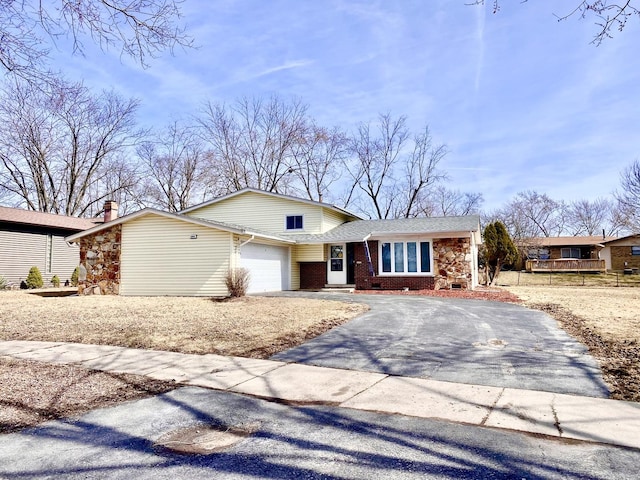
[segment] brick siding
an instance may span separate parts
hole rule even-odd
[[[319,289],[324,287],[327,283],[327,262],[299,262],[300,274],[300,289]]]
[[[631,254],[631,246],[611,246],[611,269],[614,271],[622,271],[626,268],[636,268],[640,269],[640,256]]]

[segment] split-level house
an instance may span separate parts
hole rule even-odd
[[[225,278],[231,270],[241,267],[250,272],[249,293],[304,289],[317,289],[327,286],[352,286],[357,289],[473,289],[478,283],[478,247],[481,242],[479,216],[474,216],[385,220],[367,220],[336,206],[295,197],[247,188],[175,213],[149,208],[115,219],[68,237],[67,241],[79,243],[82,271],[80,291],[105,294],[142,295],[227,296]]]

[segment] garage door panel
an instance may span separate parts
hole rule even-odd
[[[289,288],[289,249],[284,247],[254,243],[250,243],[243,246],[241,250],[241,267],[246,268],[250,274],[250,279],[248,293],[260,293],[264,292],[285,290]]]

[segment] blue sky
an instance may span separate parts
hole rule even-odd
[[[308,105],[310,114],[325,126],[338,125],[351,132],[359,122],[374,121],[380,112],[407,116],[409,124],[416,132],[428,123],[435,141],[446,144],[450,151],[441,166],[450,176],[449,187],[483,194],[487,211],[500,206],[518,192],[531,189],[563,201],[608,196],[619,185],[619,171],[640,157],[640,80],[637,51],[640,22],[633,20],[625,30],[597,47],[590,43],[597,30],[594,19],[575,16],[559,23],[554,16],[569,13],[580,1],[574,0],[516,2],[503,0],[500,13],[493,15],[490,6],[467,6],[468,0],[417,1],[186,0],[183,6],[186,25],[198,48],[160,57],[145,70],[112,52],[88,50],[86,57],[70,57],[66,51],[56,52],[56,61],[70,79],[81,80],[93,88],[110,88],[141,100],[140,123],[146,126],[161,125],[195,114],[206,100],[231,102],[242,96],[295,96]]]

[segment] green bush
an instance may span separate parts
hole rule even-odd
[[[58,276],[56,275],[55,275],[51,278],[51,282],[52,284],[55,288],[59,288],[60,286],[60,280]]]
[[[7,285],[6,279],[2,276],[0,274],[0,290],[2,290],[6,289]]]
[[[33,266],[30,270],[27,277],[25,282],[27,286],[27,288],[31,289],[42,288],[44,283],[40,272],[37,266]]]
[[[73,287],[77,287],[78,286],[79,266],[76,266],[71,276],[71,284]]]
[[[238,268],[234,269],[229,269],[225,278],[225,284],[229,291],[230,297],[241,297],[245,295],[249,285],[250,275],[248,270],[244,268]]]

